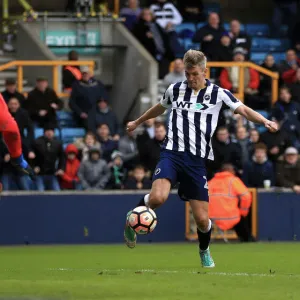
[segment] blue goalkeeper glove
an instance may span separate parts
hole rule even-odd
[[[32,180],[35,180],[35,175],[32,169],[24,158],[22,153],[22,155],[16,158],[12,158],[11,161],[12,164],[19,172],[29,176]]]

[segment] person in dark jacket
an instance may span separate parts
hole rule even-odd
[[[78,53],[75,51],[73,50],[68,53],[68,60],[70,61],[74,61],[74,66],[64,66],[62,76],[62,81],[64,90],[69,91],[71,91],[72,87],[72,86],[74,83],[75,82],[82,79],[82,74],[80,70],[79,66],[77,66],[75,62],[78,61]]]
[[[60,175],[63,173],[64,159],[64,153],[62,143],[54,137],[54,129],[53,125],[49,124],[44,127],[44,135],[36,139],[33,145],[33,150],[35,154],[34,165],[34,170],[37,175],[35,181],[37,190],[41,191],[48,190],[52,190],[59,191],[60,187],[56,175]]]
[[[277,170],[277,182],[278,186],[288,188],[292,188],[295,193],[300,194],[300,161],[299,156],[298,158],[299,153],[296,148],[292,147],[288,147],[290,148],[287,148],[284,154],[284,161],[280,162],[278,162],[276,170]]]
[[[8,103],[9,99],[13,98],[17,98],[22,106],[24,105],[25,98],[22,94],[17,91],[17,87],[16,80],[14,79],[7,79],[5,82],[5,90],[1,93],[6,103]]]
[[[241,32],[240,26],[241,26],[240,22],[237,20],[235,19],[230,22],[230,29],[229,33],[228,33],[232,41],[232,45],[234,49],[235,48],[240,47],[244,49],[246,53],[246,57],[249,58],[250,54],[251,44],[251,39],[245,32]]]
[[[275,186],[275,174],[272,162],[268,160],[267,153],[267,149],[266,145],[260,143],[255,146],[255,150],[254,155],[251,161],[246,164],[243,171],[243,181],[246,186],[250,187],[259,188],[263,188],[265,185],[265,181],[269,181],[271,186]]]
[[[161,147],[166,135],[166,129],[163,123],[157,123],[155,126],[155,136],[154,138],[149,140],[145,145],[145,150],[148,149],[145,152],[140,154],[141,158],[141,162],[146,168],[148,170],[153,174],[154,171],[159,159]]]
[[[34,129],[32,121],[29,116],[28,112],[24,109],[20,107],[20,103],[18,99],[16,98],[11,98],[8,102],[8,107],[9,111],[15,120],[18,126],[21,135],[23,151],[25,155],[29,154],[30,159],[34,158],[31,151],[32,149],[32,144],[34,140]]]
[[[218,14],[216,13],[211,13],[208,18],[208,24],[200,28],[195,34],[193,38],[193,42],[197,43],[201,43],[201,51],[203,51],[209,60],[214,61],[218,59],[218,55],[219,51],[220,43],[221,38],[225,31],[225,29],[220,24],[220,19]]]
[[[170,40],[168,35],[154,20],[152,12],[148,9],[144,9],[142,12],[139,20],[136,24],[133,29],[133,33],[140,42],[148,51],[159,63],[159,78],[163,78],[168,72],[170,62],[175,58],[172,50],[170,44]]]
[[[113,140],[119,140],[120,136],[120,127],[119,123],[115,114],[109,106],[108,107],[107,99],[99,99],[96,107],[89,111],[88,116],[88,118],[89,130],[95,133],[96,133],[98,125],[103,124],[107,124],[108,126]]]
[[[141,165],[137,165],[133,171],[133,175],[130,177],[128,179],[125,183],[125,189],[139,190],[144,189],[150,189],[152,184],[150,179],[146,177],[146,175],[144,167]]]
[[[93,78],[88,67],[82,67],[81,69],[82,75],[82,79],[73,83],[71,95],[69,101],[69,106],[74,113],[78,121],[78,125],[87,129],[88,127],[88,112],[95,108],[96,104],[99,99],[108,99],[108,95],[104,86],[101,82]]]
[[[28,111],[31,119],[35,122],[37,122],[38,126],[42,127],[46,124],[51,124],[55,127],[57,126],[56,111],[62,108],[63,102],[58,98],[56,93],[53,89],[48,87],[48,81],[45,77],[37,78],[36,86],[29,94],[24,106]]]
[[[75,145],[71,144],[70,144],[66,147],[65,152],[66,155],[65,164],[62,170],[58,170],[57,172],[57,176],[59,176],[60,185],[62,189],[67,190],[81,190],[81,186],[79,181],[78,172],[80,164],[80,159],[79,161],[78,156],[79,152]]]
[[[215,173],[220,170],[222,164],[229,163],[233,164],[237,171],[240,173],[242,169],[242,159],[241,150],[238,144],[234,142],[230,139],[228,129],[225,127],[219,127],[216,132],[216,136],[213,140],[214,157],[214,161],[207,161],[208,168],[208,179],[212,178]]]
[[[292,98],[295,101],[299,104],[300,104],[300,69],[299,67],[296,73],[296,80],[291,84],[289,86],[291,92]]]
[[[262,97],[266,97],[268,100],[270,104],[271,102],[270,100],[272,88],[272,78],[262,73],[260,73],[260,81],[259,90],[260,94]],[[261,67],[273,72],[279,72],[279,68],[276,64],[273,56],[271,55],[273,54],[268,54],[265,58],[264,62],[261,65]]]
[[[288,147],[292,145],[289,135],[286,131],[282,129],[282,123],[277,121],[278,120],[273,120],[277,123],[278,129],[278,131],[273,133],[267,131],[261,134],[260,139],[260,141],[266,145],[268,150],[268,155],[269,159],[273,162],[276,162],[280,156],[284,153],[284,150]]]
[[[108,163],[110,161],[112,153],[116,150],[118,150],[118,141],[116,141],[111,138],[109,128],[107,124],[99,124],[99,125],[97,129],[97,137],[101,145],[101,150],[103,159]]]
[[[220,61],[232,61],[233,53],[233,49],[230,37],[229,36],[227,33],[224,33],[222,37],[221,36],[220,44],[217,49],[218,49],[218,56],[217,60]]]
[[[300,105],[292,100],[291,93],[287,87],[281,87],[279,93],[279,100],[275,104],[272,113],[272,115],[277,121],[282,123],[282,129],[288,133],[292,143],[296,148],[300,149]]]

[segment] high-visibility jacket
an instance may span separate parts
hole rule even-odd
[[[78,67],[72,66],[66,66],[63,71],[63,81],[64,89],[67,90],[71,91],[71,88],[74,82],[74,81],[78,80],[78,81],[82,79],[82,74]]]
[[[242,181],[237,177],[231,173],[226,171],[218,173],[208,182],[209,192],[209,216],[218,227],[222,230],[228,230],[234,227],[240,220],[242,216],[247,216],[252,202],[252,195]]]

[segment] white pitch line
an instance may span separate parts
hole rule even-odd
[[[275,274],[257,273],[249,273],[243,272],[239,273],[229,272],[206,272],[205,270],[201,271],[189,271],[169,270],[165,270],[143,269],[139,270],[127,269],[93,269],[84,269],[64,268],[50,268],[46,270],[55,271],[64,271],[68,272],[79,271],[88,271],[109,272],[131,272],[140,273],[138,272],[145,273],[167,274],[189,273],[188,274],[210,275],[223,276],[232,276],[253,277],[273,277],[277,276]],[[286,274],[277,274],[280,276],[292,276],[299,277],[298,275]]]

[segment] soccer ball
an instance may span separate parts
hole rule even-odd
[[[132,229],[138,234],[142,234],[144,235],[149,233],[153,231],[155,228],[157,224],[157,218],[155,213],[152,209],[145,206],[140,206],[133,209],[133,210],[129,217],[129,224]]]

